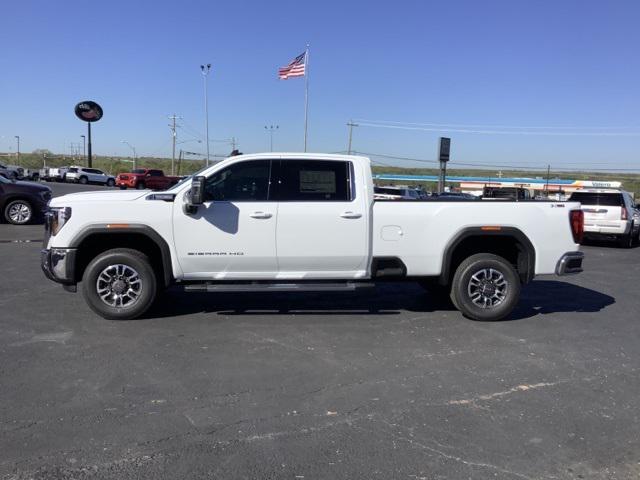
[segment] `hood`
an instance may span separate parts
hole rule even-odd
[[[101,191],[81,192],[75,193],[53,198],[51,202],[51,206],[66,206],[73,203],[100,202],[113,202],[132,201],[150,194],[150,191],[141,191],[137,190],[131,191],[117,191],[99,190]]]
[[[34,193],[36,192],[51,191],[50,187],[33,182],[19,181],[4,184],[8,190],[13,191],[20,191]]]

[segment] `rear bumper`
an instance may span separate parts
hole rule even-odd
[[[617,223],[611,224],[607,224],[589,223],[588,224],[586,220],[584,227],[584,235],[621,235],[628,234],[630,230],[631,226],[631,222],[627,221],[622,221]]]
[[[67,285],[76,285],[75,269],[77,249],[56,248],[46,249],[41,251],[41,267],[46,277],[55,282]]]
[[[565,275],[575,274],[579,273],[583,271],[582,264],[584,257],[584,253],[577,251],[575,252],[568,252],[563,255],[558,261],[556,267],[556,275],[562,276]]]

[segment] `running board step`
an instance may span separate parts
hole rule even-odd
[[[189,292],[289,292],[327,292],[354,291],[358,289],[372,288],[376,285],[373,283],[348,282],[344,283],[253,283],[239,284],[227,283],[208,283],[190,284],[184,286],[184,291]]]

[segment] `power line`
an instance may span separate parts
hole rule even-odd
[[[550,131],[546,132],[522,130],[492,130],[448,127],[434,127],[393,124],[378,124],[371,122],[359,121],[359,126],[378,128],[383,128],[420,131],[458,133],[493,135],[520,135],[543,136],[584,136],[625,137],[640,137],[640,132],[566,132]]]
[[[425,123],[403,122],[383,120],[373,120],[357,119],[356,121],[366,122],[367,123],[386,124],[407,125],[416,126],[439,127],[470,128],[489,128],[526,129],[564,130],[589,130],[593,129],[597,130],[618,129],[624,130],[627,129],[632,129],[636,130],[640,129],[640,126],[526,126],[504,125],[457,124],[441,123]]]

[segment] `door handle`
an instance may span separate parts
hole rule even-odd
[[[346,211],[339,215],[343,218],[352,219],[356,219],[362,217],[362,214],[360,213],[355,212],[351,211]]]
[[[267,219],[272,217],[272,214],[267,212],[257,211],[253,212],[249,215],[249,216],[253,218],[260,219]]]

